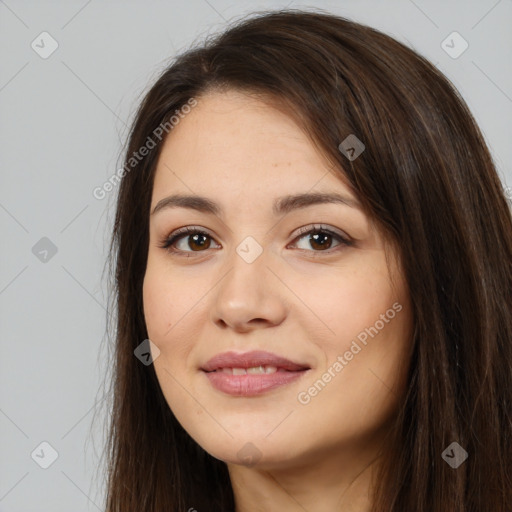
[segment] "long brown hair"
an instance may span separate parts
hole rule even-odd
[[[152,365],[145,366],[134,355],[135,348],[148,337],[143,316],[142,291],[149,242],[149,212],[155,168],[164,138],[157,129],[193,97],[197,102],[207,92],[237,89],[270,97],[296,119],[321,151],[329,158],[337,175],[345,177],[369,215],[398,248],[413,307],[414,327],[407,391],[398,409],[375,484],[374,512],[507,512],[512,502],[512,221],[509,207],[487,146],[468,108],[449,81],[425,59],[387,35],[352,21],[322,12],[285,10],[257,13],[176,58],[153,85],[141,103],[132,127],[126,152],[110,251],[115,314],[111,418],[106,450],[108,479],[106,506],[107,512],[234,511],[234,500],[226,464],[207,454],[181,427],[164,399]],[[367,147],[357,159],[348,159],[338,147],[352,133]],[[455,469],[441,455],[455,441],[469,454],[467,460]],[[135,164],[132,156],[151,140],[152,149]]]

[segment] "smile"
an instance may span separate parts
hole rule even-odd
[[[231,368],[229,367],[221,368],[214,371],[224,373],[226,374],[239,375],[253,374],[251,375],[264,374],[271,374],[275,373],[279,370],[276,366],[267,365],[263,366],[261,365],[248,368]],[[286,370],[279,369],[281,372]]]

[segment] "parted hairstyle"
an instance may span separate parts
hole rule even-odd
[[[154,131],[192,98],[199,102],[206,93],[235,90],[269,97],[289,113],[332,164],[332,171],[347,181],[370,218],[397,248],[410,294],[414,325],[408,383],[383,450],[379,476],[374,480],[373,512],[510,512],[512,501],[512,225],[510,208],[486,143],[466,104],[446,77],[416,52],[379,31],[323,11],[281,10],[254,13],[173,59],[146,94],[135,115],[124,156],[125,171],[119,186],[109,260],[112,283],[112,373],[108,436],[104,452],[107,487],[106,512],[151,512],[196,510],[214,512],[234,511],[234,499],[226,464],[205,452],[178,423],[161,391],[153,366],[141,364],[133,350],[148,337],[143,313],[142,290],[149,246],[149,217],[155,167],[165,138]],[[440,455],[454,440],[468,452],[468,459],[455,470]],[[339,144],[352,133],[365,144],[365,151],[353,161],[340,151]],[[151,150],[133,166],[132,156],[151,140]]]

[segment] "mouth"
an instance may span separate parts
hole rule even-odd
[[[247,375],[245,374],[254,375],[273,374],[279,371],[290,371],[275,366],[265,365],[259,365],[246,368],[238,367],[240,368],[235,368],[225,367],[219,368],[212,371],[231,375]]]
[[[254,351],[241,354],[233,352],[227,352],[219,354],[211,359],[201,367],[212,386],[216,389],[226,394],[236,396],[255,396],[290,383],[302,377],[311,369],[309,365],[295,362],[283,357],[267,352]]]

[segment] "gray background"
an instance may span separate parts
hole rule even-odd
[[[250,11],[267,8],[314,6],[366,23],[389,34],[423,54],[451,79],[468,103],[486,137],[505,187],[512,184],[512,120],[512,0],[442,1],[413,0],[380,1],[256,2],[227,0],[149,1],[42,1],[0,0],[0,122],[1,152],[0,222],[2,231],[0,282],[1,338],[0,373],[0,510],[6,512],[100,510],[104,493],[102,478],[94,478],[102,450],[105,404],[102,384],[106,371],[105,321],[106,285],[102,275],[117,188],[100,201],[91,192],[106,181],[120,165],[118,157],[137,103],[162,69],[176,53]],[[458,58],[449,57],[440,44],[455,30],[470,44]],[[45,30],[58,42],[58,49],[45,60],[30,45],[49,48],[49,40],[40,41]],[[59,455],[46,470],[39,465],[51,462],[51,451],[42,442],[47,441]],[[43,253],[47,245],[46,236],[58,251]],[[449,44],[460,49],[460,40]]]

